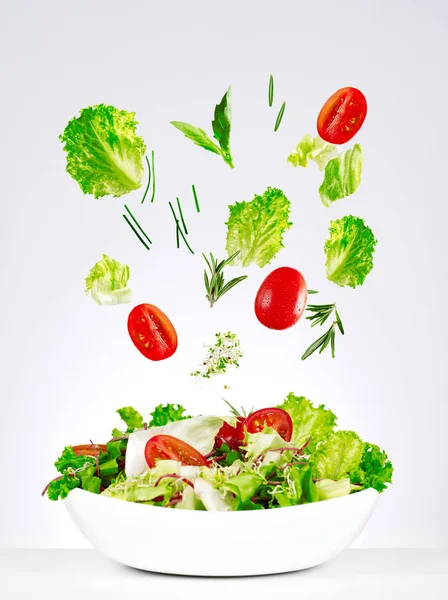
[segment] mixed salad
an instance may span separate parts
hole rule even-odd
[[[245,413],[230,406],[230,413],[225,416],[204,415],[189,417],[181,405],[170,404],[156,406],[148,423],[132,406],[117,410],[126,427],[122,430],[113,429],[111,440],[105,444],[89,444],[65,447],[55,465],[60,474],[44,490],[52,500],[64,499],[74,487],[120,500],[156,506],[182,509],[219,511],[269,509],[332,499],[370,488],[382,492],[391,481],[393,468],[385,452],[375,445],[364,441],[353,431],[336,430],[336,415],[322,405],[316,407],[307,399],[290,393],[281,405]]]

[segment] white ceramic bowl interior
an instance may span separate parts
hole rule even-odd
[[[358,537],[373,512],[378,499],[378,491],[368,489],[345,497],[304,505],[277,509],[234,512],[212,512],[169,509],[122,501],[75,488],[64,502],[73,520],[90,543],[98,550],[119,563],[145,570],[173,574],[209,576],[240,576],[279,573],[304,569],[321,564],[335,557]]]

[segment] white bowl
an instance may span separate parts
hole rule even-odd
[[[368,521],[377,503],[379,493],[371,488],[345,497],[309,504],[276,509],[234,512],[213,512],[169,509],[127,502],[75,489],[64,502],[72,519],[90,543],[98,550],[119,563],[145,570],[173,574],[209,576],[241,576],[280,573],[304,569],[321,564],[335,557],[356,539]]]

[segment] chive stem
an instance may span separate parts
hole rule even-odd
[[[179,221],[177,217],[174,209],[170,201],[169,200],[169,205],[175,221],[177,229],[185,243],[187,247],[192,254],[194,254],[194,252],[188,243],[188,242],[182,230],[179,225]]]
[[[141,201],[141,204],[143,204],[145,200],[150,186],[151,180],[151,169],[148,157],[145,154],[145,159],[147,163],[148,171],[148,180],[147,184],[143,197]]]
[[[286,105],[286,101],[284,101],[279,111],[275,124],[274,128],[274,132],[276,132],[280,126],[285,110]]]
[[[274,83],[273,76],[274,75],[270,74],[269,84],[268,97],[269,107],[272,107],[273,103],[274,91]]]
[[[199,214],[200,212],[200,208],[199,204],[195,187],[194,183],[192,186],[192,189],[193,193],[196,209]]]
[[[146,248],[148,250],[150,250],[149,246],[146,243],[143,239],[139,234],[132,224],[128,218],[124,213],[123,216],[123,217],[134,232],[137,237]]]
[[[179,211],[180,216],[184,230],[186,235],[188,235],[188,231],[186,225],[183,214],[179,198],[177,196],[176,201],[177,199],[177,204]]]
[[[153,149],[151,154],[152,172],[152,192],[151,203],[153,203],[155,198],[156,187],[155,168],[154,151]]]
[[[150,244],[152,244],[152,242],[138,222],[132,213],[127,205],[124,205],[125,208],[128,213],[140,231]]]

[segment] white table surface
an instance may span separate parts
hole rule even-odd
[[[28,550],[2,549],[0,553],[0,599],[7,600],[24,599],[28,600],[41,599],[85,600],[146,598],[157,600],[184,600],[257,599],[284,600],[358,598],[362,600],[416,599],[435,600],[448,598],[448,550],[432,549],[349,549],[333,562],[305,571],[281,575],[237,578],[204,578],[163,575],[139,571],[113,563],[93,550],[62,550],[54,549]]]

